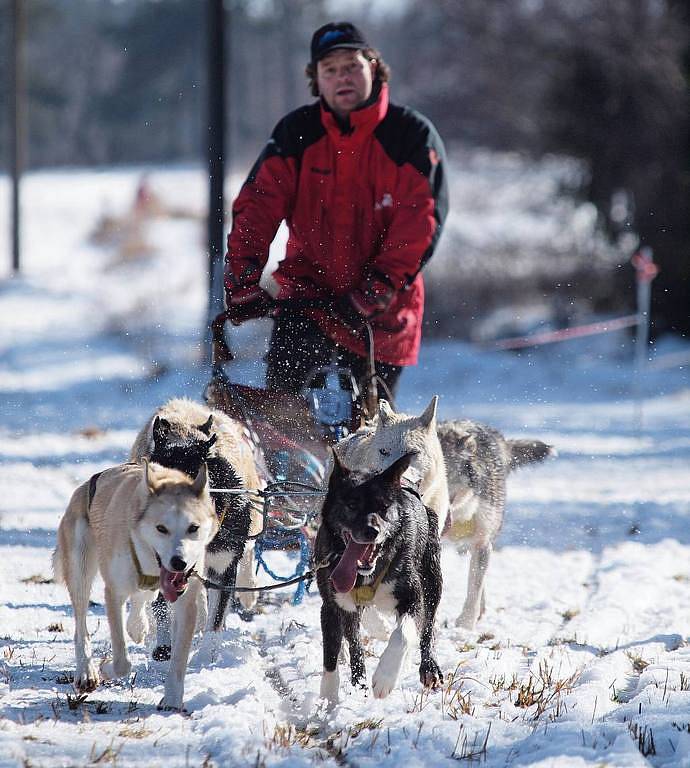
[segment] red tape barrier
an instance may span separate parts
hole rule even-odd
[[[553,331],[539,333],[528,336],[504,339],[489,344],[490,348],[504,350],[525,348],[576,338],[615,331],[624,328],[639,324],[641,318],[637,313],[609,320]]]

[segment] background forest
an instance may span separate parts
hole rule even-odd
[[[574,211],[591,210],[587,239],[550,237],[525,249],[523,239],[495,237],[490,248],[476,248],[452,217],[437,262],[430,267],[430,323],[442,332],[463,335],[481,309],[547,296],[568,323],[578,301],[586,301],[588,311],[607,312],[631,309],[634,295],[630,256],[638,244],[651,246],[662,271],[654,284],[654,331],[690,331],[690,45],[688,0],[410,0],[403,2],[346,3],[311,0],[227,0],[230,170],[244,175],[274,125],[285,112],[310,99],[303,73],[311,32],[327,19],[346,17],[360,24],[391,66],[393,99],[419,108],[436,123],[458,167],[465,168],[497,210],[502,204],[489,180],[510,178],[520,187],[549,167],[553,196],[574,201]],[[28,24],[25,54],[28,85],[29,167],[194,164],[205,163],[205,2],[196,0],[25,0]],[[10,0],[0,2],[0,72],[8,73]],[[5,108],[0,114],[0,171],[9,168],[9,127]],[[466,185],[452,190],[454,210],[473,205],[474,197]],[[7,103],[10,81],[0,76],[0,103]],[[543,204],[538,194],[524,198],[527,208]]]

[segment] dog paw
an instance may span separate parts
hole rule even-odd
[[[131,663],[126,659],[115,662],[114,660],[108,660],[103,662],[100,667],[100,672],[104,680],[111,680],[128,677],[131,671]]]
[[[443,675],[439,666],[434,660],[430,660],[420,665],[420,681],[425,688],[436,689],[443,683]]]
[[[75,673],[74,682],[74,686],[77,693],[87,693],[91,692],[97,688],[100,682],[99,674],[92,662],[88,663],[86,670],[80,673]]]
[[[397,682],[397,677],[390,674],[385,670],[381,670],[381,665],[379,664],[374,674],[372,681],[372,689],[374,697],[378,699],[386,698],[391,693]]]
[[[134,643],[139,644],[144,643],[149,633],[149,623],[145,614],[142,616],[129,616],[126,627],[128,634]]]
[[[157,645],[152,652],[152,658],[157,661],[168,661],[171,657],[171,645]]]
[[[477,621],[477,617],[472,614],[468,614],[464,612],[456,619],[455,626],[469,631],[474,631]]]
[[[186,711],[183,706],[181,698],[179,699],[175,697],[171,699],[164,695],[157,706],[157,709],[161,711],[174,712],[184,712]]]
[[[255,610],[251,609],[246,609],[238,602],[236,611],[235,612],[240,619],[245,622],[252,622],[257,614]]]
[[[320,688],[320,697],[327,700],[332,706],[338,702],[339,682],[339,674],[337,668],[333,671],[324,670],[322,676]]]

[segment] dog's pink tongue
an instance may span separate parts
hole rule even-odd
[[[331,581],[336,592],[342,593],[346,593],[352,590],[355,584],[357,576],[357,564],[371,545],[357,543],[351,539],[348,543],[344,552],[340,560],[334,569],[331,574]]]
[[[165,599],[170,602],[174,602],[178,599],[186,584],[185,574],[181,572],[174,572],[168,571],[165,567],[161,566],[160,573],[160,588]]]

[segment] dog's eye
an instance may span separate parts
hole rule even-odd
[[[381,449],[380,447],[379,452],[381,456],[386,457],[390,455],[390,449],[382,448]]]
[[[156,530],[162,534],[167,535],[169,532],[167,528],[163,525],[156,525]]]
[[[199,529],[199,525],[197,524],[191,524],[188,528],[188,533],[193,534],[191,533],[196,533]]]

